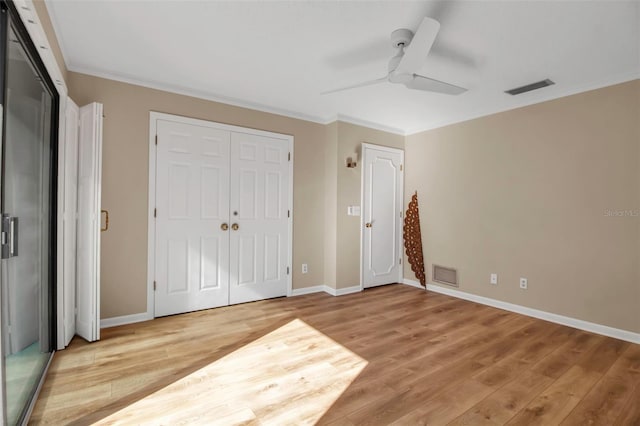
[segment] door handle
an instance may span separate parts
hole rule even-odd
[[[222,223],[220,227],[223,231],[227,231],[229,228],[228,224],[226,223]]]
[[[16,217],[11,217],[10,222],[10,256],[18,256],[18,229],[19,219]]]
[[[101,231],[102,232],[107,231],[109,228],[109,212],[106,210],[101,210],[101,214],[105,213],[105,227],[100,229]]]
[[[370,228],[372,227],[372,223],[371,222],[367,222],[365,225],[366,228]]]
[[[233,229],[231,230],[237,231],[239,229],[239,225],[237,223],[233,223],[235,224],[232,224],[231,228]]]
[[[0,241],[1,245],[0,256],[3,259],[18,256],[18,230],[19,220],[17,217],[13,217],[8,214],[2,214],[1,223]]]

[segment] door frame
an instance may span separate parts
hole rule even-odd
[[[364,254],[364,250],[365,206],[364,202],[365,194],[365,154],[366,150],[372,149],[400,154],[401,158],[401,171],[399,179],[401,190],[399,196],[401,198],[400,203],[402,210],[402,221],[404,221],[404,161],[404,150],[402,149],[362,142],[361,147],[361,155],[360,159],[361,167],[361,185],[360,192],[361,196],[360,201],[361,208],[360,221],[360,291],[364,291],[364,267],[365,263]],[[404,265],[405,259],[403,237],[403,232],[398,233],[399,252],[402,262],[399,269],[399,273],[398,282],[402,282],[404,278]]]
[[[141,316],[139,320],[155,319],[155,301],[154,290],[156,253],[155,252],[156,237],[155,217],[154,213],[156,206],[156,137],[157,121],[162,120],[213,128],[228,131],[280,139],[288,141],[290,155],[289,168],[289,187],[288,208],[291,213],[288,224],[288,245],[287,262],[289,270],[287,278],[287,297],[292,296],[293,258],[293,221],[294,217],[293,202],[293,173],[294,151],[294,136],[232,125],[211,121],[158,112],[150,111],[149,116],[149,157],[148,200],[148,240],[147,289],[147,311]]]

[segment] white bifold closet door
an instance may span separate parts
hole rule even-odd
[[[102,147],[103,105],[98,103],[93,103],[79,108],[78,170],[78,190],[77,203],[78,207],[77,232],[76,299],[77,308],[76,321],[76,333],[88,341],[100,340],[100,235]]]
[[[67,97],[65,109],[65,130],[64,165],[63,171],[64,175],[63,226],[62,242],[63,246],[63,297],[64,335],[63,342],[65,348],[76,333],[75,315],[76,301],[76,260],[77,252],[76,248],[77,240],[78,158],[79,130],[79,119],[80,111],[78,107],[71,99]]]
[[[287,206],[289,198],[288,140],[279,139],[172,121],[157,120],[156,183],[155,296],[155,317],[287,295],[287,264],[289,237]]]

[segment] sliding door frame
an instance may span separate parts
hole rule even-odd
[[[2,135],[2,148],[0,152],[0,161],[4,152],[6,127],[4,119],[6,99],[7,69],[8,35],[11,28],[20,39],[25,52],[42,81],[43,85],[51,96],[50,150],[48,154],[50,163],[49,180],[50,189],[48,194],[50,206],[48,222],[49,231],[48,254],[49,261],[48,270],[48,282],[47,319],[49,331],[49,340],[48,344],[50,355],[36,388],[30,398],[29,405],[22,415],[19,421],[24,422],[29,418],[54,353],[56,349],[57,337],[57,279],[58,267],[57,263],[58,227],[58,143],[60,120],[60,95],[46,65],[43,61],[19,11],[20,6],[13,2],[2,0],[0,4],[0,64],[0,100],[2,104],[0,119],[2,123],[1,131]],[[6,401],[5,376],[4,335],[0,336],[0,368],[1,418],[6,424]],[[4,176],[4,168],[0,174],[0,185]],[[0,211],[3,211],[2,198],[0,196]],[[0,318],[2,318],[2,303],[0,299]],[[2,265],[0,261],[0,274],[2,274]]]

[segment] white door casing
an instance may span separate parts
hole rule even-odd
[[[363,210],[362,219],[362,284],[363,288],[398,282],[402,280],[402,257],[403,185],[403,175],[402,166],[404,159],[404,152],[398,149],[366,144],[362,144],[363,159],[362,180],[363,184],[362,199]]]
[[[231,147],[231,185],[230,202],[232,227],[230,244],[231,260],[230,304],[241,303],[286,295],[287,293],[288,211],[289,166],[288,162],[289,144],[287,140],[272,138],[264,136],[233,132]]]
[[[101,198],[103,104],[94,103],[79,108],[79,114],[78,187],[77,251],[76,294],[77,311],[76,320],[76,333],[88,341],[98,341],[100,337],[100,224]]]
[[[229,288],[229,231],[220,228],[229,222],[229,156],[230,132],[171,121],[159,120],[157,124],[158,143],[157,147],[156,226],[156,280],[155,315],[161,316],[227,305]]]
[[[61,176],[64,181],[64,197],[61,202],[62,208],[63,231],[62,235],[63,281],[63,302],[62,306],[64,318],[64,327],[62,331],[64,348],[68,345],[75,334],[76,280],[76,231],[78,188],[78,149],[79,127],[79,107],[68,97],[65,107],[65,120],[64,163],[63,171]]]
[[[285,135],[160,113],[150,112],[149,224],[148,305],[146,316],[153,317],[291,294],[292,222],[292,163],[293,137]],[[188,252],[177,257],[178,261],[169,260],[169,215],[180,216],[178,207],[186,207],[190,217],[197,213],[204,218],[199,229],[191,219],[171,219],[175,227],[193,226],[192,239],[198,239],[200,243],[172,241],[174,253]],[[207,156],[201,148],[171,148],[167,131],[177,133],[173,138],[209,138],[199,146],[209,145]],[[191,282],[190,286],[175,284],[170,297],[168,282],[170,274]],[[185,187],[184,196],[171,202],[169,191],[170,185]],[[170,179],[168,164],[174,162],[174,177]],[[179,296],[180,292],[191,293],[192,297]],[[212,148],[211,140],[217,140],[216,147]],[[200,170],[191,164],[199,164],[204,168]],[[229,228],[225,231],[220,227],[224,224]],[[172,205],[173,214],[166,208]],[[217,180],[218,186],[209,183]],[[194,172],[185,173],[190,167]]]

